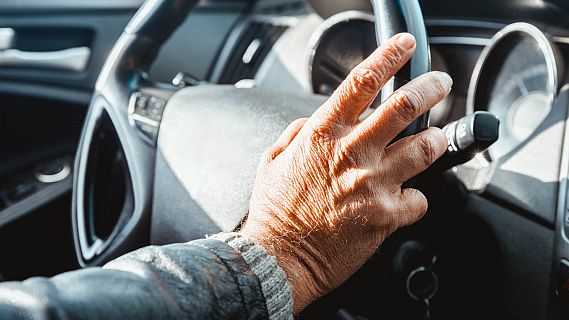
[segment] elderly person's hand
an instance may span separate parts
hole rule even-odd
[[[263,246],[275,257],[286,274],[292,288],[295,313],[341,284],[361,267],[387,237],[399,228],[416,222],[427,211],[427,200],[421,192],[415,189],[402,189],[403,183],[426,169],[446,150],[447,142],[441,130],[432,128],[390,144],[392,140],[416,118],[430,109],[451,91],[452,79],[445,73],[433,72],[420,76],[398,90],[365,119],[359,119],[383,86],[411,57],[415,48],[415,40],[410,34],[399,34],[375,51],[369,58],[356,67],[325,104],[320,107],[310,118],[297,120],[290,125],[274,145],[267,150],[258,172],[251,201],[248,219],[240,232]]]

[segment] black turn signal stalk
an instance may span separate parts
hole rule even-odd
[[[499,139],[499,128],[500,122],[498,118],[489,112],[478,111],[449,124],[442,129],[446,136],[448,143],[448,148],[444,155],[434,163],[430,171],[435,172],[439,172],[447,170],[453,167],[467,162],[472,159],[479,153],[484,151]]]

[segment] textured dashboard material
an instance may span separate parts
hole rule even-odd
[[[201,86],[182,90],[173,96],[167,105],[163,118],[158,141],[151,234],[151,243],[160,244],[186,241],[216,232],[233,230],[247,213],[252,186],[258,162],[263,151],[276,140],[289,123],[298,118],[308,116],[324,101],[325,97],[293,95],[276,91],[249,89],[237,89],[231,86]]]

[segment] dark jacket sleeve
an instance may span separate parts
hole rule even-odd
[[[59,275],[52,278],[34,278],[21,282],[8,282],[0,284],[0,319],[205,319],[263,319],[268,318],[266,306],[259,280],[250,270],[240,253],[221,241],[209,239],[159,247],[147,247],[131,253],[111,262],[103,268],[92,268],[75,271]]]

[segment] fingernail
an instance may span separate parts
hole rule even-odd
[[[400,47],[404,49],[409,50],[414,47],[415,43],[415,39],[411,34],[407,33],[403,33],[398,37],[397,42]]]
[[[442,82],[449,88],[449,91],[452,87],[453,83],[452,77],[451,79],[450,75],[445,72],[439,71],[433,71],[434,74],[435,72],[436,77]]]
[[[449,87],[452,87],[453,83],[453,80],[449,74],[445,72],[440,72],[443,79],[445,80]]]

